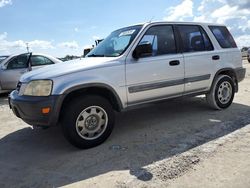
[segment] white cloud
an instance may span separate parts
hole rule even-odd
[[[246,30],[250,30],[250,20],[248,20],[244,23],[246,24],[239,25],[238,28],[239,29],[243,31],[244,33]]]
[[[250,15],[250,1],[246,0],[237,1],[231,0],[203,0],[200,4],[198,8],[198,11],[196,16],[194,16],[194,20],[197,21],[213,22],[217,23],[226,24],[232,21],[233,20],[237,22],[241,22],[244,20],[248,20]],[[243,23],[238,23],[241,24],[245,24]]]
[[[168,9],[167,15],[163,18],[164,20],[191,21],[202,22],[219,23],[224,24],[228,27],[235,38],[237,42],[239,47],[246,46],[250,46],[250,41],[249,37],[250,29],[250,0],[242,0],[238,1],[232,0],[202,0],[201,2],[188,0],[184,0],[180,3],[175,6]],[[198,9],[194,9],[195,6]]]
[[[4,34],[0,34],[0,41],[6,39],[7,37],[7,32],[2,33]]]
[[[79,47],[78,43],[75,41],[71,41],[73,42],[65,42],[58,44],[59,47],[73,49],[78,49]]]
[[[250,39],[250,35],[249,35],[245,34],[247,35],[242,35],[238,37],[235,38],[236,44],[237,42],[238,47],[245,47],[243,46],[247,47],[250,47],[250,41],[249,43]]]
[[[8,41],[7,38],[7,34],[8,36],[7,32],[2,33],[4,34],[0,34],[0,51],[7,51],[11,49],[15,49],[25,47],[25,42],[21,40],[13,41]]]
[[[7,32],[2,33],[4,34],[0,34],[0,52],[3,53],[7,53],[12,52],[10,53],[21,52],[26,51],[26,44],[28,43],[31,50],[35,49],[36,50],[43,50],[52,49],[54,48],[52,44],[52,42],[48,41],[41,40],[25,41],[21,40],[11,41],[7,40],[7,36],[8,36]]]
[[[75,32],[79,32],[79,28],[75,27],[74,30]]]
[[[0,8],[6,6],[7,5],[11,5],[12,4],[12,0],[0,0]]]
[[[81,55],[82,53],[83,48],[79,47],[78,43],[76,41],[68,42],[64,42],[57,44],[53,40],[49,41],[43,40],[34,40],[30,41],[20,40],[16,40],[12,41],[8,39],[8,34],[9,33],[5,32],[4,33],[0,33],[0,55],[6,55],[16,53],[21,53],[26,52],[26,44],[28,43],[31,52],[36,52],[50,54],[55,56],[62,57],[66,55],[66,54],[77,55]]]
[[[169,21],[182,21],[187,18],[193,16],[193,1],[191,0],[183,0],[182,3],[174,7],[171,7],[166,10],[167,14],[166,18],[165,16],[164,19],[164,20]]]
[[[53,49],[54,47],[50,41],[39,40],[36,40],[28,42],[29,46],[32,48],[48,49]]]
[[[211,17],[218,20],[216,21],[223,24],[227,21],[231,19],[237,19],[235,18],[241,19],[245,19],[247,15],[248,17],[250,14],[250,10],[244,9],[240,9],[238,5],[235,5],[231,6],[227,4],[225,5],[211,13]]]

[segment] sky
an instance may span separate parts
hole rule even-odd
[[[159,0],[128,0],[124,1],[118,0],[44,0],[40,1],[34,0],[0,0],[0,55],[26,52],[26,44],[28,43],[32,52],[49,54],[58,57],[62,57],[66,55],[82,55],[83,49],[92,45],[96,39],[104,38],[114,30],[137,23],[141,23],[151,21],[187,21],[208,22],[224,24],[227,26],[233,35],[239,47],[250,46],[250,0]]]

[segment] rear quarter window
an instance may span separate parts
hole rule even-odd
[[[209,28],[212,32],[219,44],[222,48],[237,48],[237,46],[232,36],[228,30],[225,26],[209,26]]]
[[[195,52],[206,51],[210,51],[214,49],[212,44],[210,40],[205,32],[200,26],[194,25],[178,25],[177,27],[179,31],[182,43],[183,52]]]

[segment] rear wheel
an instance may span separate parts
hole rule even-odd
[[[104,142],[110,135],[113,129],[115,116],[114,117],[114,112],[111,105],[105,98],[98,96],[86,96],[82,98],[75,99],[68,103],[66,107],[63,112],[62,122],[62,126],[63,132],[68,141],[75,146],[79,148],[84,148],[82,149],[94,147]]]
[[[215,80],[213,85],[210,91],[206,96],[208,104],[213,108],[218,110],[228,108],[231,104],[234,98],[235,90],[235,86],[234,82],[230,76],[224,75],[219,75]]]

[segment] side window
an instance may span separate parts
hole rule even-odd
[[[228,30],[225,26],[209,26],[210,29],[214,35],[216,39],[222,48],[237,48],[237,46],[232,36]]]
[[[210,51],[214,50],[214,48],[208,36],[205,31],[201,28],[201,30],[200,30],[202,34],[202,36],[204,40],[205,49],[208,51]]]
[[[153,56],[176,53],[176,48],[174,35],[173,28],[172,26],[163,25],[161,26],[154,26],[148,29],[139,44],[148,43],[149,43],[152,45],[153,51]]]
[[[31,65],[34,66],[41,66],[46,65],[53,64],[53,62],[47,58],[42,56],[35,56],[37,55],[31,57]]]
[[[179,25],[178,28],[181,36],[183,47],[183,52],[191,52],[202,51],[206,51],[213,50],[213,47],[207,35],[203,29],[199,26],[191,25]]]
[[[54,64],[54,62],[49,59],[45,57],[44,57],[46,65]]]
[[[10,60],[10,61],[7,66],[7,69],[16,69],[27,68],[28,66],[28,62],[27,64],[28,59],[28,55],[24,54],[26,55],[20,55]]]

